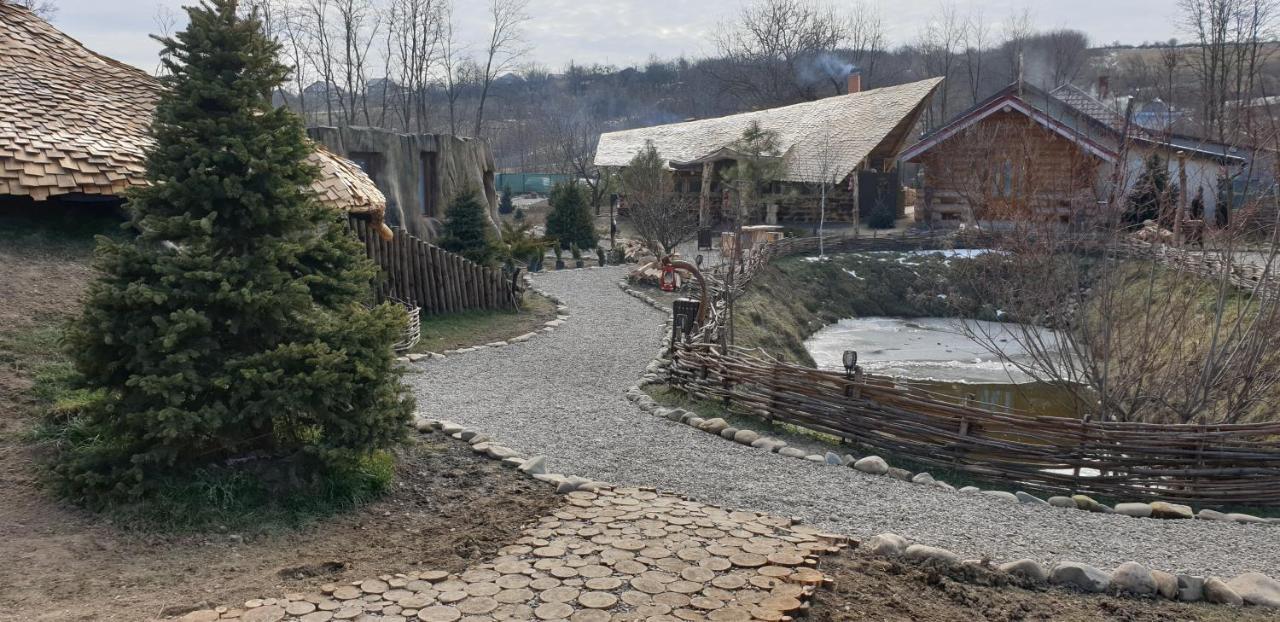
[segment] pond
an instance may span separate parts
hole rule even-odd
[[[908,385],[963,400],[970,397],[979,402],[1007,409],[1028,411],[1044,415],[1071,417],[1079,416],[1067,390],[1037,382],[965,334],[964,327],[994,339],[1011,359],[1029,363],[1030,357],[1018,341],[1024,327],[1011,323],[927,317],[922,318],[862,317],[845,319],[825,327],[806,340],[805,347],[820,369],[843,370],[842,355],[845,350],[856,350],[860,366],[869,374],[891,377]],[[1047,343],[1054,343],[1057,337],[1048,329],[1032,329]]]

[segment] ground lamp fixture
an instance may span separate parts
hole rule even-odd
[[[842,360],[847,379],[853,379],[855,369],[857,368],[857,362],[858,356],[856,351],[847,350],[843,352]]]

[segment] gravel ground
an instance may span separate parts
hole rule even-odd
[[[681,492],[703,502],[803,518],[806,522],[863,537],[889,530],[921,543],[948,548],[964,556],[1006,560],[1027,557],[1048,563],[1060,560],[1080,561],[1108,569],[1129,560],[1167,571],[1230,576],[1250,570],[1280,576],[1280,526],[1191,521],[1165,521],[1093,514],[1075,510],[1029,506],[940,490],[763,452],[681,425],[644,414],[624,398],[623,391],[634,384],[659,347],[664,314],[622,293],[616,285],[624,267],[539,274],[536,284],[566,301],[572,317],[558,331],[501,349],[488,349],[421,363],[422,373],[410,375],[423,415],[469,425],[528,455],[547,455],[549,470],[621,484],[650,485]]]

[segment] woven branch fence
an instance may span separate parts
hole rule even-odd
[[[849,379],[844,374],[782,363],[739,348],[717,344],[724,319],[724,300],[718,296],[711,306],[708,323],[672,349],[669,379],[673,387],[703,399],[722,400],[736,411],[829,434],[853,444],[903,457],[926,466],[964,472],[980,478],[1015,482],[1019,487],[1052,493],[1075,492],[1118,498],[1160,500],[1207,505],[1280,506],[1280,423],[1214,425],[1121,423],[1039,416],[1032,413],[990,409],[974,403],[960,403],[882,378]],[[744,261],[744,281],[774,257],[817,249],[816,239],[800,239],[755,249]],[[828,248],[865,249],[863,239],[828,240]],[[942,247],[946,240],[928,235],[898,243]]]
[[[401,228],[393,227],[394,237],[386,241],[363,219],[353,218],[349,221],[353,231],[365,245],[368,255],[381,268],[382,276],[376,285],[380,298],[414,302],[426,314],[440,314],[476,310],[515,310],[519,308],[520,294],[515,277],[506,275],[500,270],[482,266],[411,235]]]

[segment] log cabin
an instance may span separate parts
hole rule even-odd
[[[1204,207],[1203,217],[1211,222],[1217,205],[1219,179],[1238,174],[1246,159],[1225,146],[1187,136],[1154,132],[1125,120],[1125,115],[1083,90],[1068,84],[1050,92],[1018,81],[968,109],[903,151],[901,160],[921,165],[920,191],[924,199],[917,206],[917,217],[931,225],[1004,222],[1029,219],[1075,223],[1086,221],[1106,205],[1119,205],[1138,182],[1147,160],[1154,154],[1170,169],[1170,178],[1177,183],[1185,169],[1188,198],[1201,197]]]

